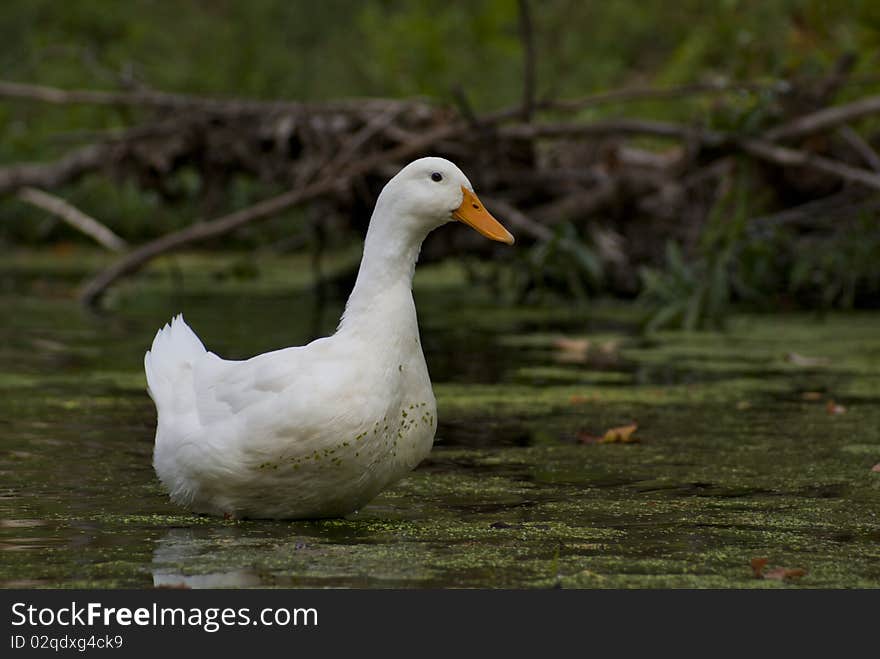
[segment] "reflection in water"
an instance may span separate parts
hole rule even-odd
[[[204,537],[199,537],[193,529],[170,529],[166,535],[159,540],[153,554],[152,571],[154,587],[173,588],[235,588],[260,586],[262,582],[258,574],[250,568],[237,568],[232,570],[190,575],[184,574],[185,566],[202,556],[210,540]]]

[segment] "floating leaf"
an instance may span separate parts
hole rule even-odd
[[[636,423],[632,423],[624,426],[616,427],[609,429],[602,435],[595,435],[586,431],[581,431],[577,433],[577,442],[584,444],[613,443],[637,443],[640,441],[634,434],[638,427]]]
[[[823,393],[815,391],[806,391],[801,393],[801,398],[806,401],[818,401],[823,399],[824,395]]]
[[[764,569],[768,562],[768,558],[752,558],[750,564],[755,578],[762,578]]]
[[[609,429],[599,441],[599,443],[635,443],[639,441],[634,435],[638,427],[635,423]]]

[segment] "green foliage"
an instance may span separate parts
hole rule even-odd
[[[820,310],[843,309],[880,304],[880,215],[867,213],[853,221],[837,221],[832,217],[826,219],[821,230],[805,231],[783,228],[751,235],[748,224],[762,204],[762,200],[754,197],[754,188],[748,171],[741,170],[730,193],[718,202],[703,232],[694,258],[686,259],[679,245],[667,243],[665,263],[662,268],[644,268],[640,271],[643,286],[640,299],[648,309],[644,326],[647,331],[662,329],[721,329],[733,308],[733,303],[766,310],[801,306]]]
[[[678,245],[670,242],[666,247],[666,264],[663,270],[644,268],[640,271],[643,287],[640,300],[650,309],[644,327],[649,331],[665,328],[675,328],[689,330],[723,327],[735,286],[733,267],[735,258],[746,231],[748,219],[759,201],[751,198],[752,191],[750,171],[741,163],[730,189],[716,203],[702,234],[697,256],[691,263],[685,259]]]
[[[664,271],[645,267],[641,271],[643,289],[640,300],[651,309],[644,323],[644,329],[649,332],[667,328],[691,331],[699,329],[721,329],[728,312],[730,300],[729,253],[721,252],[709,255],[690,263],[685,260],[677,243],[669,242],[666,247],[666,261]]]
[[[799,251],[789,276],[788,289],[795,296],[808,297],[823,309],[840,308],[849,309],[855,306],[858,296],[875,299],[875,304],[880,304],[880,216],[865,215],[859,219],[855,226],[839,232],[831,241],[817,240],[806,242]]]
[[[168,91],[278,99],[316,100],[363,96],[421,96],[448,104],[453,86],[461,86],[478,112],[517,104],[521,95],[523,65],[516,0],[476,0],[466,3],[396,0],[357,3],[350,0],[270,0],[205,2],[70,0],[7,0],[0,23],[0,66],[6,79],[71,88],[113,89],[142,86]],[[880,42],[880,4],[874,0],[760,0],[601,2],[548,0],[532,3],[539,97],[570,98],[624,85],[671,85],[706,80],[765,80],[823,73],[845,52],[859,53],[855,76],[875,76]],[[732,299],[767,308],[779,304],[774,291],[829,307],[850,306],[878,289],[876,219],[868,218],[824,242],[805,240],[784,231],[762,240],[745,239],[745,182],[719,203],[698,245],[668,246],[664,268],[643,271],[644,301],[653,309],[649,327],[719,327]],[[221,211],[237,209],[275,192],[261,182],[238,177],[224,185],[219,199],[211,199],[198,171],[186,169],[161,192],[143,189],[131,181],[89,178],[58,192],[134,244]],[[50,160],[91,139],[88,134],[130,126],[148,118],[140,109],[64,105],[0,102],[0,163]],[[521,300],[554,294],[582,300],[603,290],[602,266],[593,247],[581,239],[573,227],[564,227],[551,242],[527,251],[511,271]],[[725,98],[723,105],[704,97],[601,106],[584,110],[581,118],[625,115],[701,122],[715,129],[757,133],[779,112],[780,95],[770,91]],[[0,202],[0,243],[34,243],[84,239],[47,214],[11,199]],[[308,228],[291,214],[223,239],[223,245],[262,245],[290,236],[295,244],[308,244]],[[878,87],[876,80],[858,87],[859,95]],[[750,201],[750,211],[762,205],[759,199]]]
[[[571,300],[582,301],[600,292],[603,286],[603,265],[594,247],[584,240],[572,224],[566,223],[556,228],[553,238],[520,252],[514,264],[512,290],[516,291],[516,298],[521,301],[530,301],[549,296]]]

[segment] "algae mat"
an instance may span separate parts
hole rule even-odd
[[[344,300],[319,301],[310,291],[308,271],[298,259],[267,258],[256,269],[239,267],[240,257],[185,256],[161,263],[113,296],[111,315],[93,316],[79,309],[70,294],[96,256],[24,253],[0,267],[0,585],[31,587],[564,587],[880,587],[880,474],[871,470],[880,460],[880,314],[756,316],[736,318],[725,333],[638,335],[635,309],[614,304],[505,308],[465,284],[462,272],[451,266],[422,268],[415,287],[424,342],[439,404],[439,437],[431,457],[406,479],[347,519],[306,522],[225,521],[186,514],[167,502],[150,468],[154,410],[143,388],[141,358],[156,328],[181,309],[212,350],[231,358],[304,341],[333,329]],[[768,558],[767,575],[785,576],[773,568],[802,569],[785,579],[755,579],[750,562]],[[636,442],[601,442],[608,429],[634,424]]]

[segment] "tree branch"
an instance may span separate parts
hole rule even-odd
[[[800,117],[788,123],[765,132],[762,137],[767,140],[780,141],[797,138],[816,133],[844,124],[868,115],[880,113],[880,96],[872,96],[848,104],[830,107]]]
[[[23,187],[28,186],[43,188],[54,188],[70,181],[87,172],[101,168],[107,162],[112,150],[112,146],[104,144],[96,144],[80,148],[72,151],[55,162],[17,165],[0,168],[0,195],[12,192]]]
[[[746,82],[721,82],[697,83],[666,88],[646,87],[633,87],[592,94],[578,99],[556,100],[548,100],[540,103],[540,108],[550,110],[573,111],[614,103],[625,103],[649,100],[677,99],[682,97],[746,92],[771,91],[784,94],[791,90],[791,85],[786,81],[779,81],[768,83]]]
[[[115,252],[121,252],[128,248],[127,243],[107,227],[78,209],[63,199],[34,188],[27,187],[19,191],[18,198],[30,204],[52,213],[74,228],[87,235],[108,249]]]
[[[511,204],[501,198],[495,197],[486,197],[483,202],[495,211],[514,227],[521,230],[537,240],[544,242],[551,240],[554,236],[553,231],[543,224],[534,220]]]
[[[870,144],[848,125],[844,125],[838,129],[838,133],[843,140],[861,157],[865,164],[869,165],[874,171],[880,173],[880,155]]]
[[[737,141],[738,146],[745,152],[760,159],[782,166],[805,167],[833,175],[841,179],[861,184],[874,189],[880,190],[880,174],[875,173],[830,159],[802,151],[776,145],[762,140],[747,139]]]
[[[544,138],[585,137],[615,134],[640,134],[671,138],[696,140],[706,146],[719,147],[729,145],[762,160],[784,166],[806,167],[876,189],[880,189],[880,175],[861,168],[855,167],[803,151],[773,144],[765,137],[761,139],[749,138],[742,139],[723,133],[666,122],[622,119],[590,123],[521,124],[504,127],[499,131],[503,136],[536,139]],[[813,130],[817,124],[811,123],[809,128]],[[805,124],[800,130],[808,130]]]
[[[700,142],[708,144],[720,144],[729,138],[720,133],[670,122],[624,118],[583,123],[579,122],[528,124],[515,124],[499,128],[499,134],[503,137],[525,139],[540,139],[594,137],[610,135],[646,135],[683,140],[697,138]]]
[[[364,174],[384,164],[395,162],[402,158],[409,157],[463,129],[463,123],[452,123],[438,128],[409,143],[364,158],[346,170],[328,173],[324,178],[265,200],[249,207],[213,220],[199,223],[165,235],[139,247],[108,268],[101,272],[84,286],[80,294],[81,301],[90,306],[96,305],[114,282],[138,271],[150,261],[160,255],[180,249],[190,244],[223,235],[248,224],[271,217],[291,207],[332,192],[353,178]]]
[[[265,101],[253,99],[229,98],[215,98],[146,90],[125,91],[66,90],[55,87],[0,81],[0,98],[28,100],[54,104],[78,104],[143,107],[178,111],[195,109],[227,114],[238,114],[283,112],[335,111],[356,113],[383,111],[390,106],[412,107],[421,101],[378,99],[357,99],[319,103],[305,103],[293,101]]]

